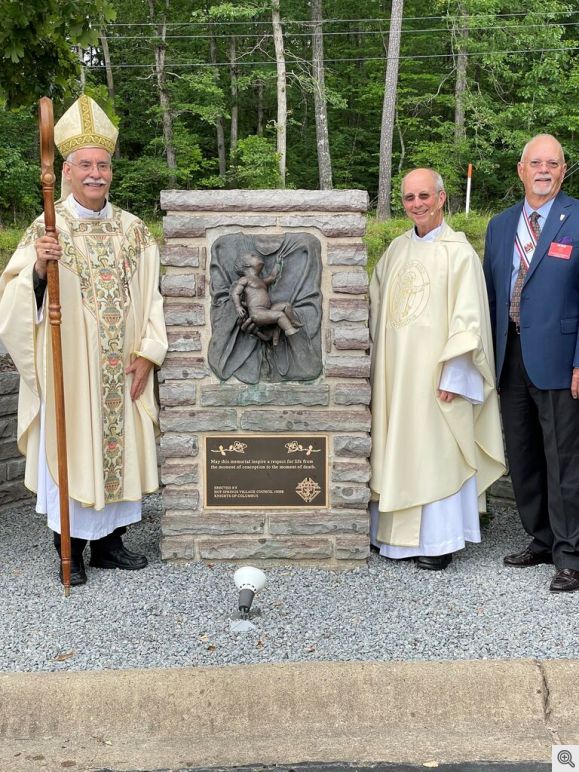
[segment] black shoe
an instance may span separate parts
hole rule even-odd
[[[505,556],[503,560],[504,565],[514,567],[530,567],[542,564],[553,564],[553,559],[550,553],[540,553],[534,552],[528,547],[523,550],[524,551]]]
[[[79,558],[71,557],[71,565],[70,586],[78,586],[87,583],[87,576],[85,570],[84,562],[82,557]],[[63,576],[62,563],[59,564],[59,577],[62,584],[64,584]]]
[[[139,570],[145,568],[148,564],[147,558],[143,555],[139,555],[128,550],[122,544],[109,546],[96,547],[91,543],[91,556],[89,564],[92,567],[108,569]]]
[[[83,552],[87,542],[85,539],[70,537],[71,551],[71,569],[70,586],[78,586],[86,583],[87,579],[83,557]],[[53,536],[54,545],[59,557],[61,556],[61,535],[54,531]],[[62,563],[59,564],[59,577],[62,584],[63,582]]]
[[[565,568],[557,570],[551,582],[550,587],[550,592],[574,592],[579,590],[579,570]]]
[[[437,571],[446,569],[452,560],[452,553],[449,553],[438,556],[420,556],[416,558],[416,564],[418,568],[428,570],[437,570]]]

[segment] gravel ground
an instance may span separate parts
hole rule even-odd
[[[412,562],[388,561],[373,553],[367,565],[347,572],[292,567],[266,569],[268,585],[254,600],[256,630],[242,634],[229,631],[236,609],[237,593],[232,578],[236,565],[164,564],[159,555],[160,497],[146,498],[143,523],[128,530],[127,546],[147,554],[151,563],[146,570],[133,572],[87,569],[89,582],[65,598],[57,576],[57,561],[44,520],[29,505],[0,513],[0,671],[62,671],[119,668],[202,666],[324,660],[435,660],[509,658],[579,658],[579,594],[551,594],[548,589],[553,567],[541,565],[531,569],[506,569],[501,556],[524,546],[528,542],[513,508],[495,505],[481,545],[468,545],[445,572],[420,571]]]

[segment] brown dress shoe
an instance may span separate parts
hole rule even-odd
[[[557,570],[551,582],[550,587],[550,592],[573,592],[579,590],[579,570],[565,568]]]
[[[541,564],[553,564],[553,560],[551,554],[547,553],[538,553],[534,552],[528,547],[520,552],[505,556],[503,560],[504,565],[514,567],[529,567]]]

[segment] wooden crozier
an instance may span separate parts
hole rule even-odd
[[[64,391],[61,334],[60,330],[61,315],[58,260],[49,260],[47,268],[48,290],[48,310],[51,335],[57,443],[59,500],[60,508],[61,548],[61,564],[65,597],[70,594],[71,564],[71,549],[66,438]],[[45,233],[56,238],[54,195],[55,178],[54,171],[54,129],[52,101],[47,97],[42,97],[39,102],[41,177],[44,211]]]

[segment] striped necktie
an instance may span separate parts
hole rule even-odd
[[[511,319],[519,328],[520,322],[520,309],[521,293],[528,269],[528,263],[521,257],[519,269],[513,290],[510,306],[509,313]],[[539,223],[539,214],[533,211],[529,217],[529,223],[536,242],[539,240],[541,229]]]

